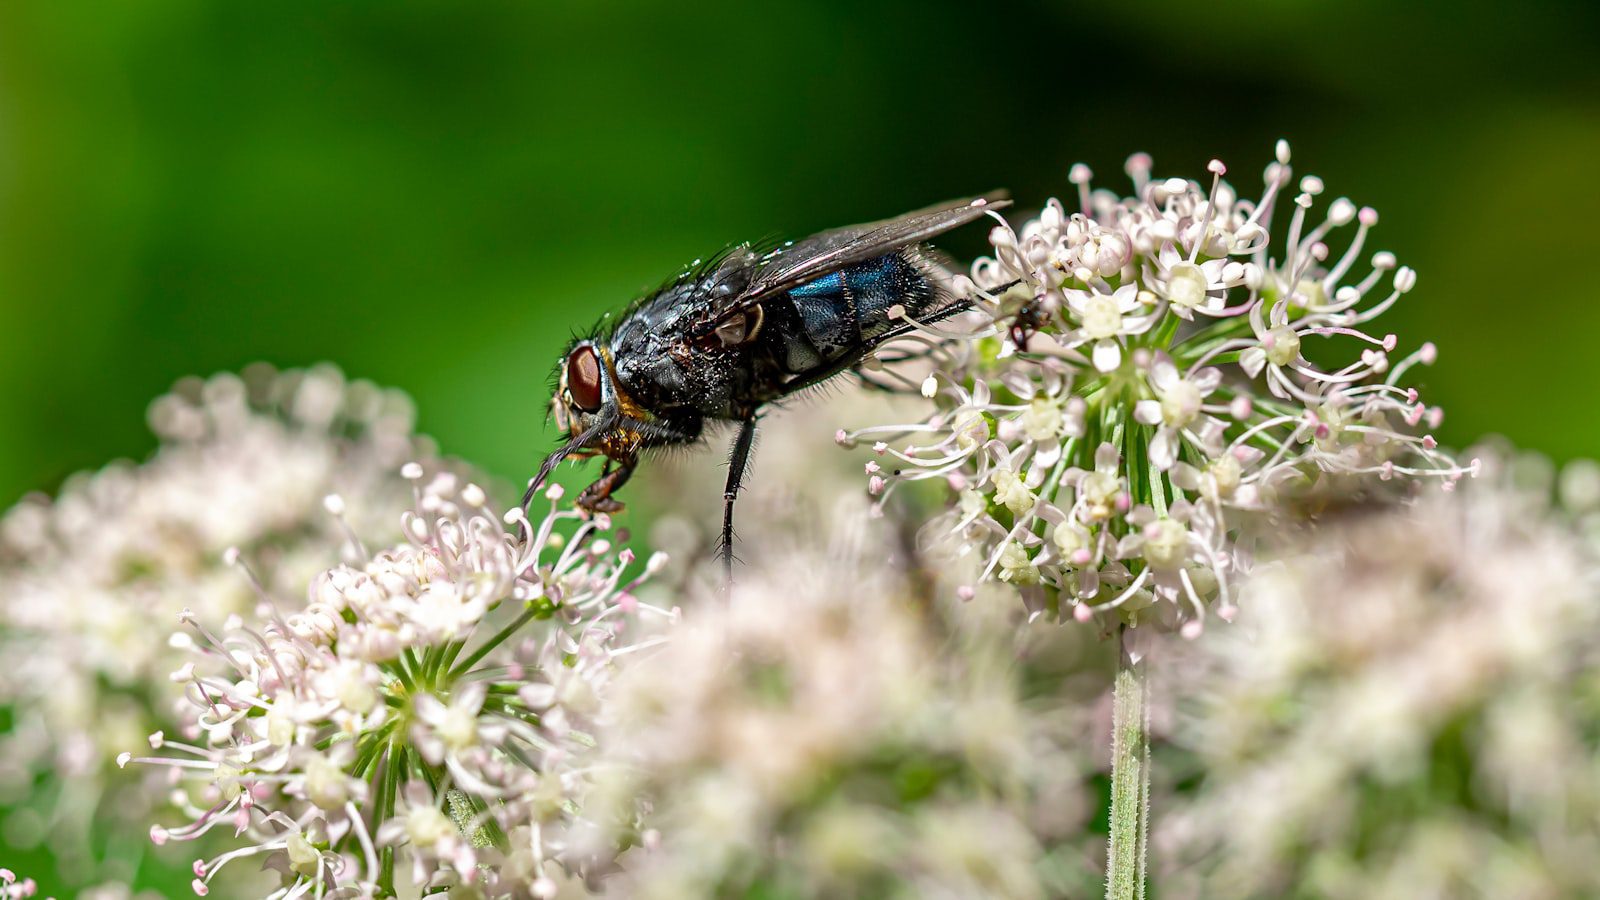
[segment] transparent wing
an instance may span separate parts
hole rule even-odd
[[[797,287],[849,266],[884,255],[902,247],[921,242],[977,219],[989,212],[1010,206],[1011,202],[1003,193],[998,192],[980,197],[941,204],[886,220],[823,232],[774,251],[762,260],[754,276],[743,290],[718,307],[716,318],[754,303],[769,295]]]

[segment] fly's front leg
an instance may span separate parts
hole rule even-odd
[[[582,491],[576,502],[580,508],[593,512],[612,513],[623,510],[625,505],[611,495],[623,486],[631,476],[635,467],[635,462],[630,460],[617,463],[616,468],[612,469],[612,462],[608,460],[602,476]]]
[[[732,571],[733,510],[750,454],[756,429],[757,417],[751,416],[741,422],[740,428],[730,451],[728,475],[724,495],[724,514],[720,550],[726,578],[731,584]]]

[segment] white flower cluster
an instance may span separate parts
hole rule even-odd
[[[1161,678],[1182,711],[1171,739],[1191,751],[1205,775],[1197,789],[1162,797],[1156,845],[1166,864],[1165,891],[1175,896],[1386,898],[1435,896],[1574,897],[1600,894],[1600,768],[1596,768],[1600,717],[1600,548],[1575,536],[1565,515],[1551,513],[1545,488],[1516,487],[1491,474],[1451,498],[1433,497],[1411,508],[1349,513],[1350,520],[1291,546],[1254,576],[1237,626],[1191,647]]]
[[[1054,895],[1040,870],[1048,844],[1081,826],[1078,763],[1069,750],[1077,734],[1052,731],[1053,720],[1027,711],[1013,656],[1014,626],[950,621],[973,607],[942,610],[919,603],[905,570],[914,563],[860,540],[866,509],[854,503],[854,513],[829,516],[834,535],[824,541],[767,542],[724,600],[719,586],[701,590],[660,650],[623,671],[611,702],[613,727],[604,734],[610,777],[601,788],[627,811],[639,797],[650,807],[633,834],[637,845],[618,860],[622,871],[605,883],[608,897],[695,898],[714,896],[970,896],[1026,898]]]
[[[89,824],[101,815],[144,820],[150,805],[126,781],[104,778],[111,756],[152,730],[170,723],[168,674],[182,659],[166,642],[176,613],[187,606],[210,621],[250,608],[251,592],[222,562],[225,549],[239,546],[277,578],[274,589],[304,584],[310,573],[338,562],[344,533],[321,508],[321,497],[334,491],[350,499],[356,512],[399,509],[410,492],[396,470],[407,459],[432,457],[431,446],[412,433],[413,410],[404,394],[346,378],[331,365],[281,373],[259,365],[237,375],[185,380],[151,406],[150,420],[162,446],[143,464],[120,463],[70,478],[56,498],[26,498],[0,518],[0,657],[27,664],[0,667],[0,703],[11,707],[13,726],[0,739],[0,802],[15,805],[11,834],[48,840],[64,867],[88,883],[108,854],[87,844]],[[393,518],[357,517],[348,524],[362,540],[388,542],[400,536]]]
[[[194,891],[204,896],[218,871],[235,859],[258,856],[282,874],[282,886],[269,896],[389,896],[400,886],[461,889],[492,897],[554,896],[556,874],[584,869],[567,834],[577,822],[600,695],[611,676],[613,657],[644,645],[621,642],[628,623],[645,607],[630,592],[645,574],[624,581],[632,553],[615,550],[604,536],[610,522],[558,509],[559,487],[549,490],[550,512],[536,527],[517,509],[500,519],[491,513],[484,490],[445,471],[430,477],[414,462],[404,472],[419,485],[415,510],[404,518],[405,542],[378,553],[362,564],[331,567],[310,582],[309,601],[301,611],[281,611],[266,589],[251,621],[233,615],[219,633],[189,610],[175,642],[195,655],[172,679],[184,687],[187,717],[178,741],[158,730],[148,741],[165,755],[118,759],[169,768],[180,780],[174,794],[191,821],[179,827],[152,827],[156,843],[192,840],[218,827],[235,831],[238,847],[195,865]],[[335,495],[326,504],[337,515],[344,505]]]
[[[1180,178],[1152,179],[1147,155],[1128,160],[1134,196],[1091,189],[1088,169],[1074,166],[1075,210],[1054,199],[1018,232],[1002,220],[989,236],[995,253],[956,281],[992,325],[974,335],[919,326],[936,366],[920,387],[936,409],[922,421],[839,432],[842,445],[870,444],[879,458],[867,464],[870,492],[884,498],[901,482],[933,478],[946,482],[958,501],[927,535],[979,560],[979,577],[1019,585],[1031,610],[1090,619],[1105,611],[1132,625],[1154,620],[1198,635],[1209,607],[1226,617],[1234,612],[1231,583],[1246,561],[1236,514],[1280,512],[1282,499],[1330,480],[1439,478],[1448,486],[1469,473],[1415,428],[1436,426],[1441,414],[1400,382],[1409,369],[1435,359],[1431,343],[1396,360],[1397,337],[1372,331],[1372,322],[1415,286],[1415,274],[1384,251],[1371,255],[1366,273],[1356,273],[1377,214],[1340,197],[1314,215],[1324,185],[1314,176],[1300,179],[1281,241],[1269,229],[1292,180],[1287,145],[1280,142],[1259,200],[1240,199],[1213,160],[1210,186]],[[1354,348],[1347,362],[1321,363],[1342,344]]]

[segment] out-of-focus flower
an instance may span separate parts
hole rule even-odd
[[[34,897],[37,893],[37,883],[31,878],[24,878],[20,880],[12,870],[5,868],[0,868],[0,900],[8,900]]]
[[[1280,240],[1269,233],[1276,208],[1292,182],[1287,144],[1280,142],[1259,200],[1240,199],[1213,160],[1209,187],[1180,177],[1152,181],[1148,156],[1129,159],[1134,196],[1090,189],[1088,168],[1074,166],[1075,210],[1054,199],[1018,232],[1001,219],[989,237],[995,253],[955,280],[989,326],[971,335],[919,324],[935,366],[920,387],[936,408],[918,422],[841,431],[840,443],[871,445],[880,464],[870,475],[869,491],[883,499],[904,482],[939,478],[959,501],[928,527],[927,541],[980,560],[979,578],[1018,585],[1029,609],[1087,620],[1107,612],[1130,626],[1153,621],[1197,635],[1209,609],[1232,616],[1234,582],[1248,561],[1249,542],[1239,536],[1245,517],[1269,518],[1282,512],[1280,497],[1338,481],[1438,478],[1448,486],[1468,473],[1416,427],[1433,427],[1441,415],[1400,382],[1407,370],[1436,356],[1431,343],[1396,360],[1397,337],[1373,331],[1371,322],[1415,286],[1415,274],[1384,251],[1371,256],[1368,272],[1354,274],[1377,214],[1341,198],[1312,214],[1324,186],[1316,177],[1301,178]],[[1337,252],[1329,247],[1339,231],[1351,235]],[[1324,365],[1344,345],[1347,361]]]
[[[644,645],[621,643],[620,636],[642,605],[630,592],[645,574],[623,581],[633,554],[612,548],[605,516],[582,521],[568,538],[558,528],[583,516],[559,509],[560,488],[548,490],[550,513],[535,526],[517,509],[505,516],[508,529],[491,513],[483,490],[446,472],[427,479],[420,465],[407,464],[404,474],[420,483],[415,510],[403,519],[406,542],[379,552],[362,564],[331,568],[313,579],[304,611],[281,612],[265,591],[255,617],[232,616],[219,632],[186,610],[181,641],[196,658],[172,674],[185,691],[186,721],[178,740],[157,731],[148,741],[161,754],[117,760],[167,768],[178,781],[175,795],[191,820],[180,827],[152,827],[156,843],[191,840],[217,827],[235,831],[237,847],[195,865],[194,891],[204,896],[217,872],[232,861],[255,856],[283,876],[274,898],[306,895],[375,896],[408,884],[427,890],[450,887],[493,897],[551,896],[553,865],[580,872],[588,861],[569,852],[568,830],[579,819],[596,714],[616,657]]]
[[[1181,703],[1174,739],[1194,755],[1202,776],[1198,788],[1158,799],[1157,857],[1165,860],[1164,892],[1177,896],[1381,898],[1443,897],[1571,897],[1600,895],[1600,696],[1600,568],[1594,544],[1583,541],[1547,503],[1549,483],[1522,488],[1498,473],[1454,495],[1434,496],[1411,508],[1354,512],[1258,571],[1237,627],[1191,647],[1163,679]]]
[[[404,394],[346,378],[331,365],[281,373],[260,365],[236,375],[184,380],[152,405],[149,418],[162,446],[143,464],[119,463],[69,479],[56,498],[28,497],[6,513],[0,524],[0,653],[13,664],[0,668],[0,705],[10,706],[14,725],[0,740],[0,803],[13,807],[5,827],[7,842],[49,841],[65,875],[80,887],[98,877],[130,874],[96,864],[104,854],[86,845],[91,821],[141,821],[157,793],[135,791],[107,765],[118,750],[173,721],[167,708],[176,692],[165,679],[182,655],[167,644],[178,610],[188,607],[210,622],[250,608],[252,592],[222,561],[225,549],[237,546],[275,580],[268,586],[284,597],[302,597],[309,574],[338,562],[347,530],[367,542],[386,543],[398,537],[393,513],[404,507],[410,490],[396,472],[406,459],[432,458],[431,444],[412,434],[413,410]],[[323,497],[335,493],[350,501],[344,527],[323,509]]]
[[[1078,764],[1070,748],[1078,733],[1028,709],[1012,651],[1013,628],[951,618],[996,610],[995,604],[942,607],[932,604],[908,580],[910,559],[860,537],[866,512],[857,501],[855,510],[827,516],[831,538],[819,541],[790,532],[787,544],[763,543],[726,600],[714,584],[685,602],[685,620],[667,633],[665,647],[627,669],[618,682],[604,739],[607,777],[599,788],[627,813],[639,797],[649,807],[632,834],[639,844],[617,861],[622,871],[605,884],[611,896],[662,898],[721,896],[937,896],[1038,897],[1048,893],[1041,870],[1047,847],[1076,832],[1085,812],[1078,797]]]
[[[757,565],[769,546],[781,548],[798,533],[811,533],[837,509],[840,498],[859,495],[864,463],[846,454],[831,452],[833,438],[840,425],[853,427],[918,413],[923,399],[900,392],[829,385],[825,394],[799,396],[763,418],[738,502],[735,554],[746,564]],[[641,476],[629,485],[639,509],[653,516],[647,546],[670,553],[674,563],[662,577],[688,579],[698,570],[694,561],[716,555],[727,471],[725,458],[716,451],[668,455],[650,461],[653,477]],[[881,469],[876,461],[866,463],[868,477]]]

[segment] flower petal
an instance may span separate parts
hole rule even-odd
[[[1156,358],[1151,367],[1149,379],[1152,387],[1163,393],[1169,392],[1180,379],[1180,374],[1170,358],[1164,353],[1160,353]]]
[[[1157,432],[1149,447],[1149,456],[1152,463],[1161,471],[1165,471],[1171,468],[1175,463],[1178,443],[1176,430],[1168,427],[1161,427]]]
[[[1241,351],[1239,361],[1241,367],[1249,377],[1254,378],[1258,377],[1265,366],[1266,360],[1265,351],[1258,347],[1250,347]]]
[[[1120,365],[1122,356],[1120,344],[1115,341],[1107,339],[1095,343],[1092,353],[1093,363],[1097,370],[1103,372],[1112,372]]]

